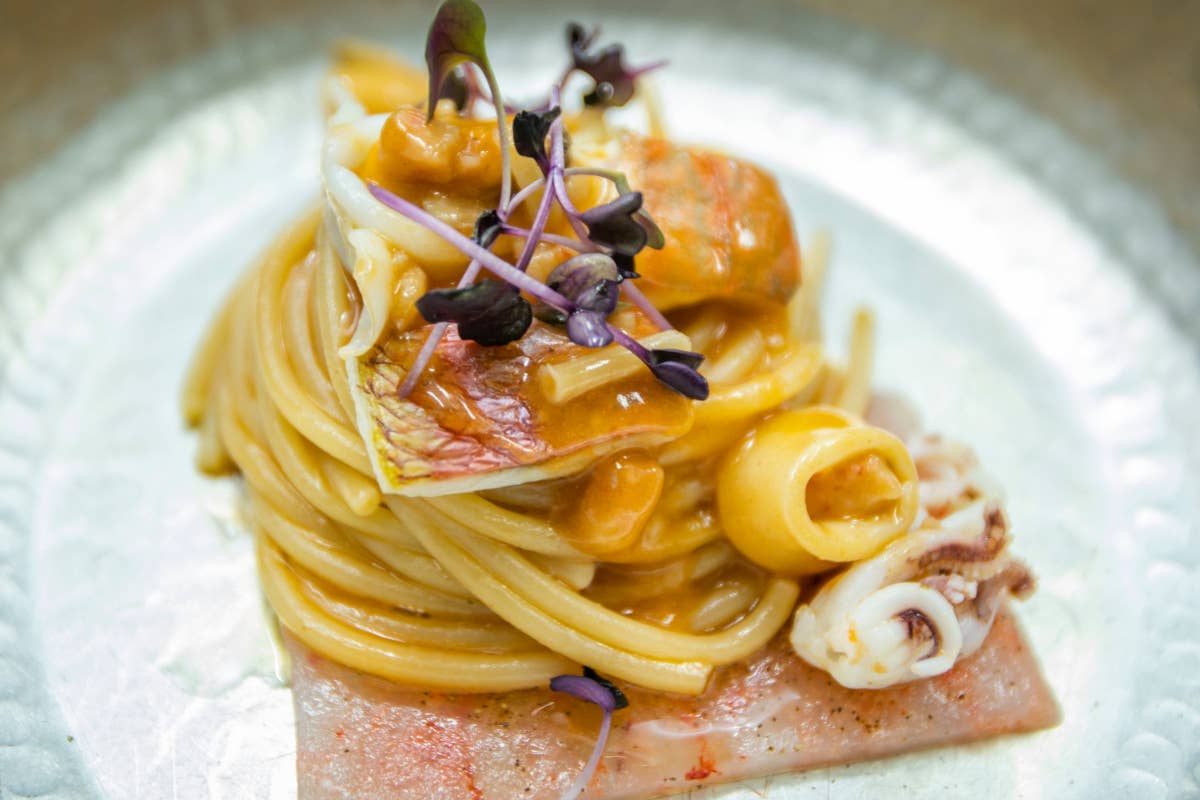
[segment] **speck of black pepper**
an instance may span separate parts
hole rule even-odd
[[[348,753],[351,751],[347,748],[343,748],[343,753]]]
[[[75,740],[73,736],[67,735],[66,739],[68,743],[73,743]]]

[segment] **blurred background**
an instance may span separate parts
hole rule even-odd
[[[1175,228],[1200,252],[1200,0],[796,0],[806,6],[930,52],[969,71],[1055,123],[1114,167],[1121,175],[1157,199]],[[30,169],[88,124],[107,104],[126,93],[156,71],[197,57],[219,40],[267,25],[282,25],[320,3],[309,0],[175,0],[97,0],[81,3],[0,0],[0,159],[0,183]],[[337,2],[351,14],[355,3]]]

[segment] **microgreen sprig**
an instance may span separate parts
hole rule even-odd
[[[497,79],[491,67],[485,47],[486,19],[482,9],[472,0],[444,0],[431,25],[427,38],[425,55],[429,78],[427,119],[432,120],[437,102],[447,78],[458,66],[472,63],[480,69],[486,80],[497,115],[502,163],[501,206],[507,206],[511,193],[510,142],[502,97]]]
[[[593,106],[623,106],[634,96],[636,79],[646,73],[663,66],[666,62],[657,62],[638,68],[632,68],[624,63],[624,47],[619,44],[611,44],[594,53],[590,51],[599,35],[599,27],[594,28],[589,33],[576,23],[571,23],[567,29],[567,38],[572,60],[571,71],[578,71],[588,75],[594,82],[594,89],[583,98],[586,105]]]
[[[595,745],[591,754],[583,769],[572,784],[562,795],[562,800],[575,800],[588,785],[598,766],[610,731],[614,712],[628,706],[628,700],[620,689],[585,665],[582,675],[559,675],[550,680],[551,691],[564,693],[598,706],[603,714]]]
[[[513,287],[534,297],[545,305],[560,312],[568,321],[578,312],[598,313],[591,309],[585,308],[509,263],[423,209],[376,184],[370,182],[369,189],[378,200],[393,210],[422,225],[473,260],[471,264],[487,270]],[[605,320],[604,327],[612,337],[601,344],[592,344],[602,338],[595,334],[595,323],[586,316],[573,327],[585,341],[572,340],[585,346],[602,346],[612,340],[625,347],[641,360],[662,383],[689,398],[701,400],[708,398],[709,388],[707,382],[696,370],[703,358],[700,354],[683,351],[648,349],[624,331]],[[472,303],[458,313],[465,318],[470,317],[472,327],[480,322],[474,315],[478,307]],[[431,356],[436,343],[431,335],[422,350]],[[454,312],[442,311],[439,318],[431,321],[445,324]],[[423,368],[424,364],[414,363],[406,380]],[[505,318],[514,312],[505,307]],[[466,295],[464,301],[475,299],[470,295]],[[569,325],[568,336],[573,331]]]
[[[639,357],[662,383],[689,398],[706,399],[709,385],[697,370],[703,356],[683,351],[647,349],[608,320],[622,292],[662,330],[672,326],[631,282],[638,277],[633,258],[645,247],[662,248],[666,239],[642,207],[642,194],[631,189],[624,174],[610,170],[566,167],[564,125],[560,105],[561,85],[553,86],[546,111],[519,111],[512,121],[512,147],[536,162],[543,176],[512,196],[508,128],[503,102],[483,44],[487,26],[482,12],[472,0],[445,0],[431,26],[425,52],[430,75],[430,112],[453,70],[474,63],[486,77],[497,115],[503,159],[503,182],[499,207],[478,217],[473,236],[468,238],[434,215],[372,182],[368,186],[375,199],[433,232],[472,260],[455,288],[428,291],[417,303],[418,312],[434,325],[398,390],[400,397],[409,395],[451,323],[456,323],[460,336],[488,346],[506,344],[522,337],[535,317],[564,326],[569,339],[582,346],[596,348],[617,342]],[[570,199],[565,180],[568,175],[591,175],[611,181],[619,193],[615,200],[581,212]],[[543,283],[526,272],[539,243],[559,244],[580,253],[558,265]],[[621,49],[611,47],[593,57],[585,53],[595,35],[573,43],[574,69],[583,63],[613,75],[621,61]],[[500,234],[525,238],[517,263],[511,264],[490,250]],[[529,230],[510,225],[508,219],[540,189],[542,194]],[[545,230],[556,203],[579,238],[548,234]],[[475,282],[483,269],[500,279]],[[534,297],[536,310],[522,295]]]

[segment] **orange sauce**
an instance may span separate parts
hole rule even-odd
[[[665,472],[654,456],[644,451],[637,450],[618,453],[601,460],[593,469],[578,505],[566,527],[572,544],[585,552],[598,557],[631,547],[637,540],[662,496]]]
[[[838,464],[815,474],[806,486],[806,505],[813,520],[827,520],[865,518],[884,511],[901,497],[902,487],[896,475],[879,455],[871,453]]]

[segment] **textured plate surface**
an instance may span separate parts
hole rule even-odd
[[[673,61],[659,81],[673,133],[750,155],[777,170],[802,233],[829,226],[837,242],[827,317],[831,348],[839,352],[851,309],[864,302],[879,311],[878,383],[910,394],[930,426],[972,443],[1008,489],[1017,547],[1042,577],[1041,590],[1020,612],[1064,709],[1065,723],[1054,731],[700,793],[711,798],[996,797],[1198,797],[1200,776],[1200,266],[1148,203],[1045,123],[940,62],[780,3],[742,10],[678,3],[643,11],[611,3],[599,19],[637,55]],[[303,17],[236,38],[151,80],[0,200],[0,493],[0,797],[291,798],[294,794],[291,698],[278,681],[246,541],[231,510],[232,484],[202,480],[191,469],[192,440],[177,420],[176,395],[190,351],[225,289],[287,219],[316,198],[316,87],[327,42],[338,33],[372,34],[418,54],[428,9]],[[535,93],[561,63],[560,21],[598,15],[566,4],[549,17],[528,3],[490,3],[492,57],[511,96]]]

